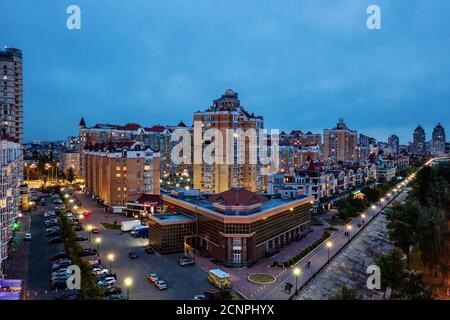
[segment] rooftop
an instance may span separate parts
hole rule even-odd
[[[159,223],[164,224],[171,224],[182,223],[191,222],[195,219],[189,217],[189,216],[182,214],[155,214],[149,216],[149,219],[154,220]]]

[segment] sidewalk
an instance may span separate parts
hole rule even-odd
[[[322,244],[309,254],[302,259],[292,268],[286,269],[277,280],[275,284],[268,286],[259,292],[255,299],[272,300],[285,300],[290,298],[296,290],[296,282],[298,290],[309,281],[318,272],[332,260],[335,255],[361,231],[364,226],[368,224],[393,200],[402,192],[384,198],[387,200],[378,205],[374,211],[372,208],[367,208],[364,212],[365,217],[364,222],[361,217],[357,217],[345,226],[339,227],[339,230],[333,233],[329,240]],[[290,293],[283,290],[287,281],[294,285]],[[351,225],[350,237],[345,236],[346,228],[345,227]],[[297,278],[293,273],[294,268],[299,268],[301,273]],[[331,248],[326,247],[326,243],[331,243]],[[310,268],[307,267],[308,262],[310,262]]]

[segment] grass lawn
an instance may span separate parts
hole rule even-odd
[[[121,229],[121,225],[119,224],[114,224],[102,222],[99,222],[103,225],[102,226],[109,230],[111,230],[120,231]]]
[[[340,226],[345,225],[351,221],[353,219],[351,218],[350,218],[343,220],[339,218],[335,217],[337,218],[331,219],[332,218],[327,219],[323,219],[331,225],[334,226]]]
[[[253,282],[263,284],[267,284],[272,283],[276,280],[275,277],[269,274],[265,274],[257,273],[256,274],[252,274],[248,276],[248,279]]]

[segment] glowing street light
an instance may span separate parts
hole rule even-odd
[[[97,243],[97,254],[99,257],[100,253],[100,244],[102,240],[100,237],[98,237],[95,239],[95,243]]]
[[[92,229],[93,229],[92,225],[88,225],[87,228],[89,237],[89,241],[91,241],[91,237]]]
[[[333,245],[331,241],[328,241],[326,244],[327,249],[328,253],[328,263],[330,260],[330,251]]]
[[[124,279],[124,285],[127,289],[127,298],[129,301],[129,290],[133,283],[133,279],[129,277],[128,277]]]
[[[112,253],[109,253],[107,257],[109,262],[110,262],[110,271],[112,274],[112,262],[114,261],[115,257],[116,256]]]
[[[365,215],[363,212],[361,215],[362,223],[363,226],[365,224],[365,220],[364,220],[366,216]]]
[[[298,277],[300,276],[301,272],[300,268],[296,267],[295,269],[294,267],[293,273],[295,276],[295,295],[297,295],[298,291]]]
[[[349,240],[350,240],[351,236],[352,225],[347,225],[347,232]]]

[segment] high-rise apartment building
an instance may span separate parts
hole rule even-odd
[[[6,48],[4,51],[0,50],[0,109],[1,133],[15,139],[20,143],[23,143],[23,90],[22,67],[22,54],[21,50],[13,48]]]
[[[393,155],[397,155],[399,152],[399,138],[398,136],[393,134],[394,135],[389,136],[388,140],[388,144],[391,152]]]
[[[430,143],[431,150],[431,154],[434,156],[441,156],[445,154],[446,150],[446,141],[445,130],[443,126],[439,123],[435,126],[435,127],[432,134],[432,139]]]
[[[3,279],[5,273],[4,262],[8,257],[8,245],[12,239],[14,224],[19,212],[20,192],[19,186],[21,182],[22,166],[21,145],[16,140],[4,135],[0,135],[0,222],[0,279]]]
[[[349,129],[345,123],[343,119],[340,119],[335,128],[331,129],[324,129],[323,140],[324,145],[323,148],[323,157],[325,161],[344,162],[351,161],[356,161],[357,132]]]
[[[209,129],[216,129],[221,132],[223,139],[223,148],[214,151],[217,158],[222,159],[222,163],[217,163],[209,164],[204,161],[193,165],[194,183],[194,188],[198,188],[204,192],[220,193],[235,187],[242,187],[250,191],[257,192],[262,192],[264,189],[264,181],[261,171],[261,165],[258,155],[255,162],[251,164],[249,150],[250,140],[244,138],[245,142],[238,146],[240,138],[238,134],[233,135],[233,143],[228,141],[230,137],[227,134],[227,129],[235,130],[240,129],[244,130],[254,129],[256,134],[256,150],[259,150],[259,132],[263,127],[263,117],[248,113],[241,104],[238,98],[238,93],[230,89],[218,99],[214,100],[212,105],[207,110],[194,113],[194,144],[195,144],[195,136],[196,124],[200,127],[202,138],[198,145],[194,145],[195,148],[201,148],[202,154],[205,149],[212,141],[208,137],[204,139],[204,133]],[[233,144],[233,164],[227,163],[226,159],[228,155],[226,145]],[[237,161],[238,157],[242,157],[243,161]],[[241,151],[245,145],[245,151]]]
[[[426,151],[426,146],[425,142],[426,138],[425,131],[420,124],[419,124],[417,128],[414,130],[413,137],[413,146],[412,144],[413,153],[417,155],[425,155]]]

